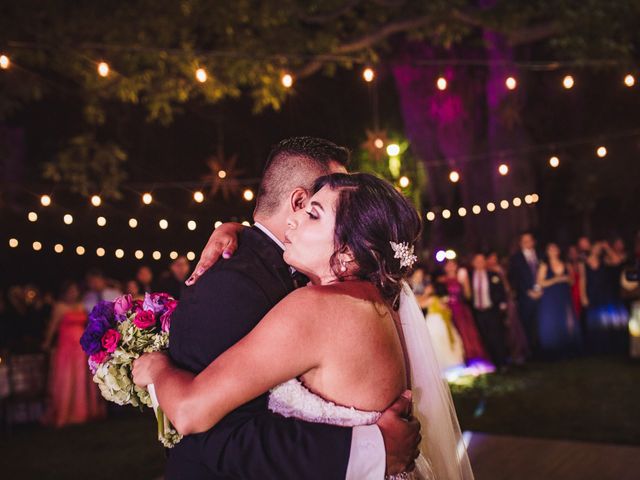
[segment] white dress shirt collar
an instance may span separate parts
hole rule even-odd
[[[285,245],[266,227],[260,223],[255,221],[254,226],[256,227],[262,231],[270,238],[283,250],[285,250]]]

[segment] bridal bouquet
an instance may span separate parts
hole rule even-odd
[[[88,323],[80,341],[82,348],[89,357],[88,363],[93,376],[93,381],[97,383],[104,398],[120,405],[130,404],[137,407],[153,407],[158,421],[158,438],[164,446],[170,448],[179,442],[182,438],[172,426],[158,405],[152,384],[148,391],[135,385],[132,378],[132,365],[134,360],[144,353],[162,350],[168,348],[171,316],[177,305],[177,301],[165,293],[146,294],[144,300],[133,300],[131,295],[123,295],[112,302],[102,301],[95,306],[89,315]]]

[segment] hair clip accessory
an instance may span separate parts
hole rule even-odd
[[[390,244],[394,252],[394,258],[399,259],[401,267],[411,267],[417,260],[417,256],[414,255],[414,247],[409,245],[407,242],[398,243],[391,241]]]

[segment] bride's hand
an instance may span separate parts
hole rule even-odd
[[[237,249],[238,245],[238,234],[245,227],[238,223],[228,222],[215,229],[209,239],[192,274],[186,282],[187,287],[195,284],[200,277],[219,260],[221,256],[225,259],[230,258]]]
[[[143,388],[152,383],[160,371],[169,365],[170,361],[166,353],[160,352],[153,352],[151,353],[145,353],[133,362],[132,374],[134,383],[139,387]]]

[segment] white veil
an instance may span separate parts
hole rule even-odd
[[[416,462],[416,472],[419,478],[439,480],[473,480],[473,475],[447,381],[443,379],[423,314],[412,291],[405,281],[400,297],[399,316],[403,333],[411,375],[411,385],[413,396],[413,415],[420,421],[422,440],[420,444],[421,455]]]

